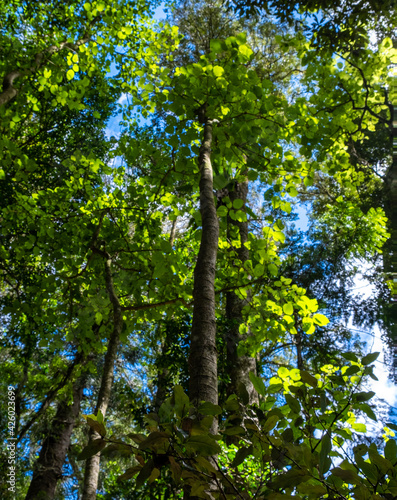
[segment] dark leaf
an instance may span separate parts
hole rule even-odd
[[[95,439],[90,442],[77,457],[78,460],[86,460],[92,456],[97,454],[99,452],[105,447],[107,443],[105,440],[101,439]]]
[[[130,479],[143,469],[141,465],[137,465],[128,469],[121,475],[117,478],[117,482],[125,481],[126,480]]]
[[[245,447],[239,448],[232,462],[232,467],[236,467],[242,463],[245,459],[245,458],[253,453],[253,448],[254,447],[250,446],[249,447]]]
[[[221,450],[219,444],[209,435],[200,435],[196,436],[192,436],[187,440],[185,444],[187,448],[198,453],[203,456],[210,456],[218,454]]]
[[[376,353],[370,353],[363,357],[362,360],[362,364],[365,366],[370,364],[376,360],[379,356],[380,353],[378,352],[374,352]]]

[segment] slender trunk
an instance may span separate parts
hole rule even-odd
[[[68,450],[73,429],[80,410],[80,406],[83,394],[83,390],[86,378],[82,377],[75,382],[73,389],[73,402],[70,406],[67,399],[59,404],[55,417],[52,422],[51,427],[43,443],[40,454],[35,466],[32,479],[25,500],[52,500],[55,496],[55,492],[58,480],[62,477],[62,470]]]
[[[158,369],[157,380],[157,387],[156,394],[154,400],[154,409],[156,413],[158,412],[160,407],[164,401],[166,397],[170,371],[167,367],[159,365]],[[169,348],[169,344],[167,336],[162,344],[161,353],[159,358],[161,363],[165,357],[167,352]]]
[[[228,325],[226,333],[227,363],[228,373],[230,374],[231,382],[228,390],[229,394],[237,394],[241,392],[240,385],[241,383],[247,391],[249,400],[249,404],[258,403],[258,396],[249,377],[249,373],[252,372],[256,375],[256,358],[245,355],[238,357],[237,350],[240,341],[244,340],[239,331],[239,326],[244,323],[243,314],[243,309],[250,299],[240,298],[235,292],[226,292],[226,316],[228,320]],[[236,221],[228,217],[228,239],[233,240],[240,239],[240,247],[234,249],[241,264],[244,264],[249,258],[249,251],[245,244],[248,240],[248,221]],[[243,200],[244,204],[242,210],[244,210],[247,198],[248,190],[248,178],[243,181],[235,183],[234,190],[229,192],[229,197],[232,202],[237,199]]]
[[[106,288],[113,307],[113,329],[110,337],[106,354],[101,383],[99,391],[95,414],[99,411],[105,416],[109,403],[114,374],[114,366],[117,354],[118,346],[123,324],[123,320],[121,306],[117,295],[114,288],[111,266],[112,261],[109,254],[96,249],[96,251],[105,257],[105,270]],[[82,500],[95,500],[97,491],[100,466],[100,452],[86,461]],[[99,434],[95,431],[91,430],[89,436],[90,441],[100,438]]]
[[[194,272],[194,287],[193,294],[194,302],[193,317],[189,359],[190,399],[197,406],[203,400],[214,404],[218,403],[216,332],[215,307],[215,271],[219,233],[219,224],[216,211],[213,188],[213,172],[211,162],[212,122],[204,116],[204,136],[199,155],[200,181],[200,210],[202,218],[202,234],[200,247]],[[216,425],[215,420],[212,432],[216,432]]]
[[[298,330],[297,334],[293,337],[293,341],[295,342],[297,358],[297,367],[300,371],[305,369],[304,362],[302,354],[302,336],[300,331]]]
[[[173,245],[175,239],[176,233],[177,222],[177,218],[175,218],[172,222],[172,226],[171,228],[169,241],[171,246]]]
[[[392,154],[393,161],[386,175],[384,186],[385,212],[388,219],[388,230],[391,236],[384,246],[383,257],[383,261],[384,271],[388,280],[393,282],[391,294],[393,299],[388,303],[384,305],[384,322],[388,338],[388,343],[392,354],[393,376],[397,383],[397,103],[394,99],[396,92],[390,92],[390,96],[393,100],[391,108],[391,123],[390,127],[391,131],[393,149]]]

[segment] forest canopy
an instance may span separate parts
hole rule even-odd
[[[143,0],[11,0],[0,7],[0,205],[0,278],[2,403],[1,496],[7,500],[124,499],[392,500],[397,497],[397,424],[390,411],[383,409],[371,388],[378,353],[370,351],[353,329],[382,327],[392,365],[397,333],[393,251],[397,228],[391,115],[397,103],[393,68],[397,62],[395,13],[390,2],[266,2],[178,1],[169,6]],[[361,296],[353,291],[359,273],[372,285],[372,297]],[[388,22],[383,30],[375,22]]]

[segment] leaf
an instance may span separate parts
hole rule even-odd
[[[289,407],[294,413],[299,414],[301,411],[301,407],[299,401],[289,394],[285,394],[284,396]]]
[[[315,324],[319,326],[324,326],[328,324],[329,323],[329,319],[324,315],[319,313],[315,314],[314,314],[312,319]]]
[[[216,470],[209,460],[208,461],[205,457],[199,456],[197,456],[195,460],[197,465],[199,465],[199,470],[202,471],[211,473],[211,474],[216,472]]]
[[[359,407],[359,409],[365,413],[368,417],[374,421],[377,421],[377,418],[374,412],[371,407],[367,404],[361,404]]]
[[[366,366],[372,363],[379,357],[380,353],[381,352],[373,352],[375,353],[370,353],[363,357],[361,362],[362,362],[363,365]]]
[[[327,433],[321,438],[321,446],[319,462],[320,473],[325,474],[329,469],[331,467],[332,461],[329,455],[332,449],[332,444],[330,435]]]
[[[366,392],[361,392],[353,394],[352,399],[356,402],[363,402],[367,401],[372,398],[375,394],[373,391],[370,391]]]
[[[276,415],[271,415],[265,422],[262,427],[262,431],[266,433],[266,432],[270,432],[274,427],[276,427],[278,420],[279,422],[279,417]]]
[[[75,72],[71,69],[69,69],[66,74],[66,76],[68,80],[72,80],[74,78]]]
[[[347,352],[345,353],[341,353],[342,357],[347,360],[357,362],[358,360],[357,356],[353,353],[351,352]]]
[[[142,449],[150,448],[155,449],[164,443],[164,441],[168,440],[170,436],[167,432],[153,431],[146,439],[139,443],[139,448]]]
[[[352,423],[352,427],[355,431],[359,432],[366,433],[367,429],[366,430],[366,425],[363,423]]]
[[[305,483],[297,486],[297,490],[304,495],[310,495],[309,498],[323,498],[323,497],[327,492],[327,490],[323,485],[319,484],[309,484]]]
[[[148,482],[149,484],[155,481],[160,475],[160,471],[159,469],[155,467],[152,471],[148,479]]]
[[[290,488],[294,487],[303,482],[309,480],[310,476],[307,470],[303,469],[291,469],[284,473],[277,476],[274,480],[270,481],[271,488]]]
[[[139,444],[147,438],[147,436],[143,434],[131,433],[130,433],[126,436],[132,439],[135,443]]]
[[[180,481],[182,470],[179,464],[175,461],[174,457],[170,456],[169,455],[169,460],[172,476],[174,481],[177,483]]]
[[[98,417],[92,414],[90,415],[83,415],[83,417],[87,422],[88,425],[94,430],[102,437],[105,437],[106,433],[106,429],[103,422],[98,421]]]
[[[341,373],[346,376],[350,376],[355,374],[359,372],[360,370],[360,369],[357,365],[353,365],[349,367],[348,367],[346,371]]]
[[[182,418],[187,414],[189,407],[189,397],[185,394],[183,389],[181,385],[178,385],[174,386],[173,396],[173,400],[175,407],[175,413],[181,418]]]
[[[283,305],[283,310],[286,315],[292,316],[294,311],[293,304],[290,302],[287,303]]]
[[[386,459],[388,459],[392,464],[396,464],[397,458],[397,445],[395,440],[393,439],[389,439],[386,444],[385,447],[384,452]]]
[[[219,66],[214,66],[213,69],[214,76],[219,77],[223,75],[224,73],[225,72],[223,67]]]
[[[387,459],[383,457],[377,452],[376,447],[375,449],[371,446],[368,453],[371,461],[371,463],[375,464],[383,474],[386,474],[393,469],[393,466],[391,462]]]
[[[136,465],[136,466],[129,468],[125,471],[122,475],[118,476],[117,481],[118,482],[124,481],[130,479],[142,470],[142,465]]]
[[[248,456],[253,454],[253,446],[251,445],[252,446],[239,448],[233,460],[231,466],[236,467],[242,463]]]
[[[233,200],[233,208],[237,210],[242,208],[244,204],[244,201],[241,199],[237,199]]]
[[[237,435],[244,434],[245,432],[244,428],[240,426],[231,426],[233,427],[228,427],[224,430],[222,432],[223,434],[228,435]]]
[[[217,216],[219,217],[223,217],[227,215],[228,211],[227,207],[222,205],[217,209]]]
[[[216,54],[221,52],[224,50],[223,45],[221,41],[216,39],[211,39],[210,42],[210,46],[211,52],[213,52]]]
[[[255,389],[261,396],[265,396],[266,394],[266,387],[261,377],[256,376],[253,372],[249,372],[249,377]]]
[[[273,263],[271,263],[268,265],[268,269],[271,275],[273,276],[277,276],[278,274],[278,267]]]
[[[186,448],[196,452],[203,456],[210,456],[218,454],[222,451],[218,443],[209,435],[198,435],[196,436],[192,436],[185,442]]]
[[[123,443],[113,443],[108,446],[102,450],[101,455],[102,456],[129,456],[133,453],[133,449],[129,446]]]
[[[229,396],[223,406],[225,410],[230,412],[234,412],[239,410],[239,403],[236,395],[232,394],[234,395]]]
[[[204,402],[198,409],[199,413],[203,414],[204,415],[218,415],[222,413],[222,409],[219,405],[215,405],[209,402]]]
[[[333,469],[331,471],[333,475],[339,477],[344,481],[349,484],[360,484],[363,480],[358,476],[356,472],[352,470],[345,470],[338,467]]]
[[[314,333],[315,329],[312,318],[309,318],[307,317],[302,319],[302,327],[304,332],[309,335],[313,333]]]
[[[153,459],[149,459],[142,468],[138,475],[136,479],[136,487],[138,488],[144,484],[147,479],[149,479],[154,468],[154,463]]]
[[[309,373],[307,371],[301,370],[300,372],[301,376],[301,380],[306,384],[312,386],[310,387],[316,388],[318,384],[318,383],[317,379]]]
[[[239,381],[237,389],[238,395],[240,398],[243,404],[243,405],[247,406],[249,403],[249,401],[250,397],[245,384],[246,383],[240,382]]]
[[[77,460],[86,460],[92,456],[97,454],[99,452],[106,446],[107,443],[108,442],[102,439],[94,439],[85,447],[79,455],[78,454]]]
[[[263,264],[256,264],[253,270],[253,274],[255,277],[259,277],[263,276],[264,272],[265,269]]]

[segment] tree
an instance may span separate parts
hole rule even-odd
[[[80,87],[98,72],[99,100],[106,98],[106,82],[112,86],[111,103],[123,92],[123,134],[113,152],[114,140],[90,154],[72,143],[64,150],[53,141],[51,159],[60,155],[60,175],[56,180],[35,168],[31,185],[24,169],[33,166],[38,152],[12,143],[14,125],[7,131],[7,185],[12,187],[2,218],[3,233],[12,248],[3,247],[7,273],[2,300],[16,339],[8,345],[33,363],[47,345],[49,373],[61,372],[55,385],[47,381],[47,397],[37,390],[34,398],[48,408],[56,397],[59,409],[73,384],[91,370],[94,380],[86,383],[91,390],[84,405],[92,439],[77,458],[88,463],[85,497],[96,497],[100,452],[109,471],[113,456],[124,455],[127,464],[119,481],[136,476],[134,493],[118,487],[124,496],[150,495],[151,484],[180,496],[183,487],[190,497],[214,498],[320,498],[325,495],[360,498],[395,495],[395,442],[388,440],[384,452],[375,446],[347,449],[355,434],[366,429],[357,419],[358,411],[374,418],[362,380],[373,375],[374,354],[361,357],[345,351],[338,366],[315,359],[311,365],[303,363],[301,342],[289,339],[301,339],[328,325],[316,299],[284,273],[284,225],[276,213],[290,210],[290,201],[303,184],[309,186],[322,175],[349,196],[328,206],[318,217],[319,226],[333,235],[336,248],[338,231],[350,237],[348,252],[367,256],[380,248],[386,237],[381,209],[363,210],[357,199],[364,177],[351,158],[350,142],[362,140],[365,128],[375,124],[384,106],[380,83],[394,54],[391,42],[386,40],[375,53],[365,48],[358,54],[315,51],[300,33],[276,39],[279,47],[298,58],[304,71],[301,95],[288,92],[288,86],[271,80],[267,71],[258,63],[249,37],[241,33],[211,41],[199,59],[180,66],[164,67],[164,49],[172,49],[177,30],[165,27],[150,31],[147,20],[133,18],[138,37],[133,42],[126,36],[134,7],[121,5],[117,23],[110,25],[113,3],[78,4],[70,26],[91,26],[90,42],[78,33],[62,50],[85,47],[78,74],[66,52],[31,49],[31,54],[49,54],[63,78],[52,94],[50,83],[40,79],[41,91],[32,85],[42,69],[28,63],[13,84],[25,78],[28,86],[3,105],[8,123],[20,123],[11,117],[24,117],[16,138],[33,137],[37,121],[41,127],[46,117],[28,113],[28,91],[55,95],[53,106],[61,112],[64,105],[82,113]],[[157,410],[137,419],[125,435],[112,407],[111,385],[122,386],[120,364],[132,365],[124,345],[139,345],[143,358],[154,360],[165,330],[155,325],[187,325],[192,316],[189,364],[189,397],[179,383],[166,389]],[[244,390],[219,400],[216,325],[226,313],[235,363],[264,351],[284,350],[276,372],[268,367],[247,373],[257,404],[250,405],[250,395]],[[248,193],[251,182],[265,186],[273,211],[263,213]],[[50,22],[42,9],[32,6],[32,25]],[[100,151],[122,156],[125,165],[103,163]],[[153,126],[139,127],[136,108],[140,117],[156,119]],[[113,61],[117,68],[115,77],[103,74]],[[25,265],[19,257],[34,247]],[[67,17],[58,38],[64,43]],[[148,369],[146,373],[156,380],[159,374]],[[34,336],[24,332],[35,323]],[[78,138],[78,127],[66,132]],[[20,395],[28,382],[21,377]],[[334,468],[330,456],[342,461]],[[144,391],[151,386],[143,375]],[[314,365],[320,373],[309,373]]]

